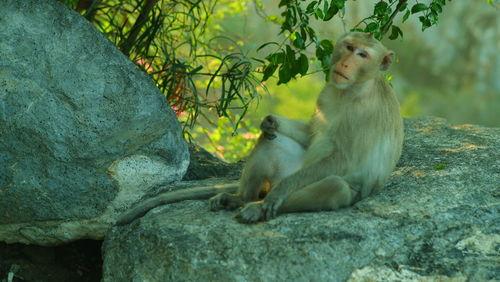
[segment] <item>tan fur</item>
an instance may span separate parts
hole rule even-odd
[[[241,222],[248,223],[271,219],[279,213],[303,211],[332,210],[349,205],[381,189],[393,170],[401,154],[403,138],[403,125],[395,95],[379,70],[386,70],[392,59],[393,53],[389,51],[379,42],[365,34],[359,33],[350,33],[341,38],[337,43],[332,58],[331,79],[319,96],[315,113],[307,126],[280,117],[272,116],[266,117],[274,126],[262,128],[268,137],[277,132],[287,135],[306,148],[300,169],[279,181],[262,201],[250,203],[241,210],[237,217]],[[277,162],[279,152],[268,153],[261,159],[251,158],[251,162],[263,164]],[[266,147],[273,147],[273,138],[257,144],[255,151],[259,151]],[[257,189],[258,186],[246,187],[242,185],[239,189]],[[224,208],[224,205],[213,204],[213,209]],[[310,136],[307,140],[295,136]]]
[[[203,199],[207,199],[212,196],[223,192],[226,193],[233,193],[237,190],[238,184],[236,183],[232,183],[228,184],[197,187],[186,189],[182,189],[169,192],[165,192],[143,201],[125,212],[118,218],[115,224],[119,226],[127,224],[144,215],[150,210],[156,207],[185,200]]]

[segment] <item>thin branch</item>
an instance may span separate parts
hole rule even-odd
[[[399,0],[399,1],[394,11],[391,15],[389,19],[384,25],[381,29],[381,36],[383,37],[388,30],[389,28],[392,24],[394,18],[399,11],[400,9],[408,0]]]
[[[128,56],[130,52],[130,50],[135,43],[140,31],[142,27],[147,21],[149,12],[151,11],[159,0],[147,0],[143,7],[142,8],[140,13],[129,34],[129,35],[123,43],[121,47],[122,52],[126,55]]]

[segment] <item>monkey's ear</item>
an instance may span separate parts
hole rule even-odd
[[[380,70],[383,71],[387,70],[391,64],[394,58],[395,54],[393,51],[388,51],[390,52],[385,53],[384,57],[380,66]]]

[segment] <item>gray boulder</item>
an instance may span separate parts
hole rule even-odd
[[[406,137],[403,155],[398,167],[384,190],[361,201],[352,207],[330,212],[304,213],[282,215],[270,221],[253,225],[238,224],[233,218],[234,212],[208,212],[207,201],[186,201],[156,208],[140,219],[126,226],[114,227],[106,237],[103,246],[104,263],[103,270],[103,281],[373,281],[391,280],[430,281],[485,281],[498,279],[499,264],[500,180],[500,130],[469,125],[453,126],[440,119],[421,119],[406,122]]]
[[[181,180],[189,164],[188,148],[183,139],[179,123],[162,94],[147,75],[140,70],[84,18],[68,9],[57,0],[1,0],[0,19],[0,157],[0,241],[46,245],[63,243],[81,238],[102,238],[117,215],[155,187]]]

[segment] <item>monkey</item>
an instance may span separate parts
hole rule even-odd
[[[382,74],[393,61],[394,52],[390,51],[370,34],[351,32],[338,39],[332,54],[329,81],[320,94],[316,104],[316,109],[309,123],[303,123],[272,115],[267,116],[262,123],[263,136],[250,157],[248,169],[254,171],[245,173],[244,177],[253,177],[251,181],[242,178],[237,194],[221,193],[209,199],[211,210],[231,209],[245,204],[236,217],[241,223],[253,223],[272,219],[282,213],[310,211],[334,210],[351,205],[382,188],[394,169],[401,154],[404,135],[402,119],[395,94]],[[280,155],[283,151],[271,149],[276,146],[273,137],[279,135],[289,137],[296,147],[289,145],[290,150],[302,149],[296,154],[303,158],[287,159]],[[262,190],[260,182],[269,182],[269,176],[273,174],[273,169],[269,170],[268,164],[272,164],[276,167],[284,166],[301,168],[287,170],[271,183],[271,189],[262,200],[256,199],[256,191]],[[294,160],[299,160],[298,164],[290,164]]]
[[[232,183],[220,185],[198,187],[168,192],[155,196],[142,202],[120,216],[114,225],[121,226],[127,224],[144,215],[150,210],[158,206],[185,200],[203,199],[207,199],[215,195],[219,198],[218,203],[225,202],[224,208],[228,210],[233,210],[241,207],[244,203],[257,200],[261,191],[269,190],[272,184],[276,184],[280,179],[291,174],[300,168],[300,161],[303,157],[304,152],[304,148],[288,137],[276,132],[270,133],[266,133],[266,131],[271,132],[270,124],[265,123],[270,120],[264,120],[260,128],[268,126],[258,140],[258,144],[270,139],[274,141],[266,146],[261,146],[257,145],[251,154],[243,169],[240,179],[237,183]],[[274,152],[277,154],[277,160],[273,162],[260,163],[267,155]],[[210,205],[212,210],[218,210],[215,206],[215,200],[211,200]],[[260,189],[247,189],[250,187],[257,187]]]
[[[233,210],[238,208],[246,203],[259,200],[264,195],[274,186],[284,178],[299,170],[301,166],[305,151],[304,145],[299,143],[295,140],[273,129],[276,124],[276,120],[271,116],[267,116],[261,124],[261,128],[263,132],[259,138],[243,169],[239,182],[238,188],[236,194],[226,193],[220,193],[210,199],[209,204],[210,210],[215,211],[220,209]]]
[[[355,32],[350,32],[339,38],[332,53],[329,79],[318,98],[315,112],[308,123],[275,115],[266,116],[260,126],[262,133],[243,169],[239,182],[219,187],[201,187],[166,193],[148,200],[129,211],[117,221],[117,225],[123,225],[143,215],[150,209],[159,205],[183,200],[209,198],[209,207],[211,211],[240,209],[236,216],[237,221],[247,224],[270,220],[283,213],[334,210],[349,206],[373,193],[381,190],[394,169],[401,154],[404,135],[402,118],[394,91],[388,84],[382,72],[388,69],[394,58],[394,52],[390,51],[370,34]]]

